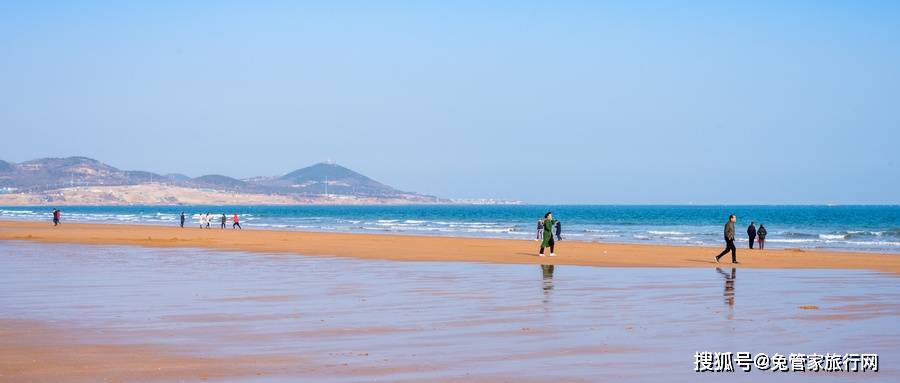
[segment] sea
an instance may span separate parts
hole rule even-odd
[[[900,253],[900,205],[850,205],[846,206],[768,205],[724,206],[704,205],[393,205],[340,206],[61,206],[63,222],[138,224],[177,226],[181,211],[189,216],[186,226],[197,227],[199,214],[208,212],[216,216],[212,224],[218,224],[218,216],[224,213],[230,218],[233,213],[239,214],[244,229],[298,230],[322,232],[375,233],[413,235],[498,238],[529,240],[535,238],[537,222],[549,210],[561,222],[563,240],[616,243],[645,243],[696,246],[722,246],[723,227],[729,214],[737,214],[737,245],[747,246],[746,228],[752,222],[765,225],[768,232],[766,243],[767,248],[788,248],[842,250],[888,253]],[[0,220],[51,221],[51,207],[46,206],[0,207]]]

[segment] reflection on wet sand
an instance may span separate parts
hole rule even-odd
[[[554,270],[555,265],[541,265],[543,280],[543,290],[547,291],[553,289],[553,281],[552,281]]]
[[[716,268],[717,272],[721,274],[725,279],[724,291],[723,294],[725,303],[729,306],[729,319],[732,319],[733,315],[733,311],[735,303],[735,288],[736,272],[736,268],[731,268],[730,275],[722,270],[721,268]]]
[[[550,298],[550,294],[553,288],[553,279],[552,281],[555,266],[551,264],[549,265],[545,265],[541,264],[542,276],[542,287],[544,294],[544,304],[548,303]]]
[[[372,381],[548,382],[565,381],[696,381],[691,362],[696,350],[785,352],[874,352],[884,360],[900,359],[900,335],[895,324],[900,318],[900,286],[893,275],[848,270],[743,270],[740,332],[730,317],[721,317],[724,276],[726,307],[734,307],[735,270],[713,273],[707,268],[683,269],[604,268],[569,266],[559,275],[553,265],[541,265],[540,299],[533,265],[430,262],[402,262],[173,249],[55,245],[0,241],[0,381],[27,382],[152,380],[163,382],[204,379],[265,383],[305,381],[353,382]],[[885,365],[875,378],[897,378],[897,366]],[[729,381],[759,381],[758,374],[733,374]],[[12,326],[3,319],[21,321],[12,337],[1,331]],[[799,375],[786,373],[769,377],[790,381]],[[800,310],[803,305],[816,305],[818,310]],[[853,315],[832,319],[843,311]]]

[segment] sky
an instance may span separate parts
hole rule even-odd
[[[535,203],[663,204],[852,203],[900,204],[900,2],[857,1],[645,2],[522,1],[518,2],[267,2],[89,2],[0,1],[0,159],[17,162],[43,157],[87,155],[122,169],[191,175],[222,174],[240,178],[281,174],[328,159],[400,189],[453,198],[503,198]]]

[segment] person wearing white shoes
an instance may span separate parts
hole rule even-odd
[[[547,212],[544,217],[543,222],[543,230],[542,235],[543,239],[540,247],[539,256],[542,257],[544,256],[544,250],[546,247],[550,247],[550,252],[549,256],[555,256],[554,247],[555,247],[555,243],[552,231],[555,225],[555,221],[553,219],[552,212]]]

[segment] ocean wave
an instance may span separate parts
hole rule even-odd
[[[848,230],[846,231],[837,231],[826,234],[820,234],[818,238],[831,240],[838,239],[870,238],[875,237],[900,237],[900,230]]]
[[[846,243],[854,245],[870,247],[889,246],[893,247],[900,246],[900,241],[847,241]]]
[[[452,224],[447,226],[450,226],[448,227],[463,228],[494,228],[500,226],[498,225],[494,225],[472,224]]]
[[[686,235],[689,233],[685,233],[676,231],[662,231],[650,230],[646,232],[650,233],[648,234],[659,235]]]
[[[819,234],[815,234],[798,232],[777,232],[773,234],[780,235],[787,237],[808,238],[819,238]]]
[[[0,210],[0,214],[34,214],[34,211],[30,210]]]
[[[767,238],[765,243],[805,243],[822,242],[818,239],[783,239],[771,238]]]
[[[594,229],[586,228],[588,229],[583,229],[580,231],[587,233],[618,233],[622,232],[620,230],[608,229]]]

